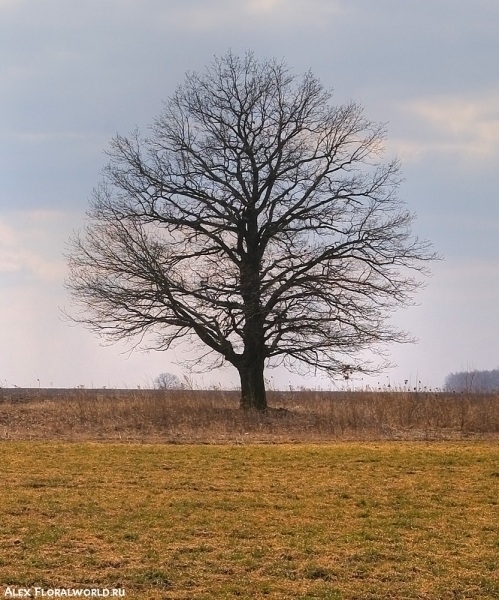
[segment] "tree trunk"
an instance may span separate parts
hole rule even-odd
[[[266,392],[264,378],[264,364],[263,360],[256,360],[248,366],[242,366],[238,368],[241,382],[241,396],[240,405],[243,410],[255,409],[264,412],[267,408]]]

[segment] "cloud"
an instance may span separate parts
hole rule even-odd
[[[493,90],[488,93],[478,96],[443,96],[415,99],[399,106],[399,111],[411,121],[412,129],[410,137],[390,140],[390,147],[396,147],[398,152],[404,158],[419,160],[430,154],[450,154],[472,163],[482,161],[488,164],[497,159],[499,152],[499,91]]]
[[[22,0],[0,0],[0,9],[11,8],[20,5],[22,2]]]
[[[229,0],[215,0],[211,2],[195,2],[185,3],[179,8],[168,8],[163,15],[164,22],[193,31],[206,31],[212,29],[224,29],[241,25],[258,25],[266,28],[270,26],[281,29],[296,26],[302,27],[307,25],[322,26],[334,15],[341,11],[340,3],[336,0],[247,0],[236,2]]]
[[[147,29],[166,28],[176,31],[180,29],[201,31],[251,25],[257,23],[261,26],[284,27],[295,25],[302,27],[307,24],[321,25],[332,16],[340,12],[342,0],[237,0],[186,0],[182,3],[175,0],[144,0],[140,4],[134,0],[89,0],[84,3],[69,3],[59,0],[47,0],[42,8],[32,0],[0,0],[0,10],[6,9],[18,22],[33,25],[33,14],[37,14],[37,22],[52,30],[63,26],[78,30],[91,24],[97,31],[110,26],[114,28],[145,26]]]
[[[66,272],[66,268],[62,255],[64,240],[67,235],[66,216],[56,211],[24,211],[3,215],[0,219],[0,275],[22,275],[48,282],[61,282]]]

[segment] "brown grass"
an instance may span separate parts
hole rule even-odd
[[[238,393],[215,390],[204,391],[102,390],[4,390],[0,391],[0,438],[13,440],[126,441],[179,443],[284,443],[288,442],[313,443],[341,440],[397,440],[494,439],[499,437],[499,394],[448,394],[428,392],[269,392],[270,409],[266,414],[244,413],[238,408]]]

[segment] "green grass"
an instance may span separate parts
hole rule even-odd
[[[472,599],[499,598],[499,447],[491,443],[341,443],[333,445],[169,446],[162,445],[82,444],[9,442],[0,445],[1,479],[0,528],[0,596],[7,585],[26,587],[126,587],[127,598],[164,599],[387,599]]]

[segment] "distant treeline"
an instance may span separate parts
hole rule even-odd
[[[488,392],[499,391],[499,368],[489,371],[485,370],[481,371],[476,370],[453,373],[449,374],[445,380],[444,387],[445,391],[449,391],[462,392],[466,391],[473,392]]]

